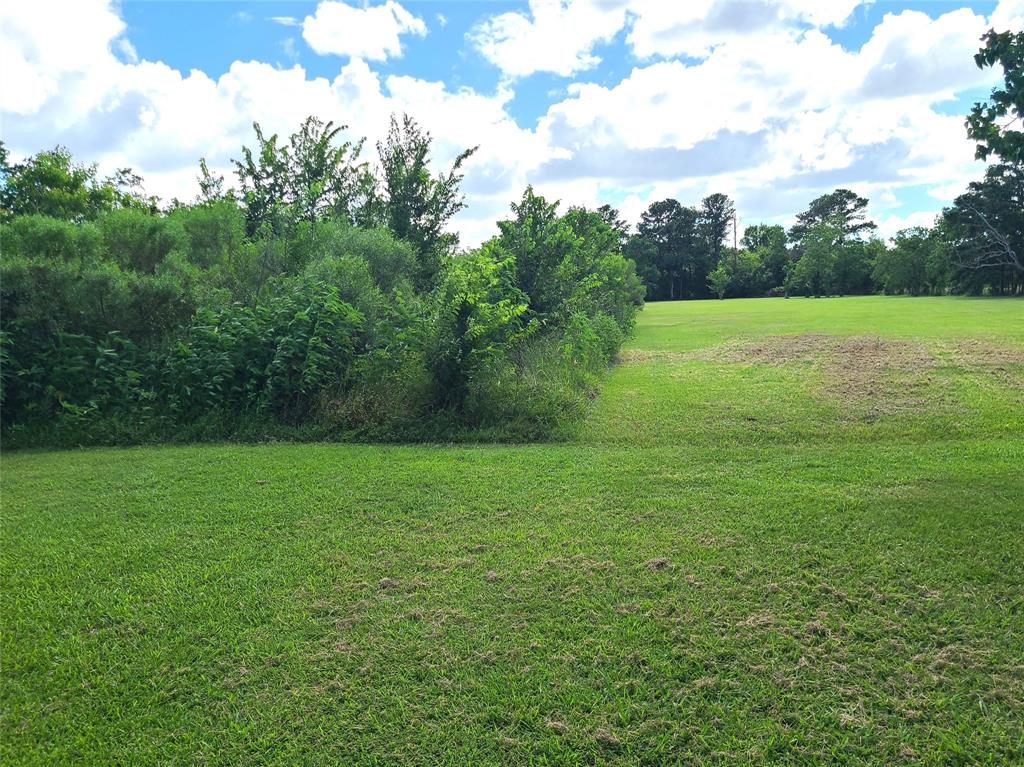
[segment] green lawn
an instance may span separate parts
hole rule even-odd
[[[2,462],[2,763],[7,764],[760,764],[764,763],[1005,764],[1024,763],[1024,300],[868,297],[649,304],[634,337],[574,441],[555,445],[442,447],[337,445],[219,446],[12,453]]]

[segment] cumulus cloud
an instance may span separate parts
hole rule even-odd
[[[538,125],[554,156],[536,172],[546,178],[595,178],[629,189],[648,182],[656,185],[633,199],[649,200],[656,194],[683,194],[693,198],[709,191],[725,191],[737,197],[740,209],[751,215],[774,217],[802,208],[812,197],[841,185],[876,194],[913,183],[960,187],[980,172],[959,116],[942,114],[935,105],[961,91],[991,83],[993,74],[976,69],[972,55],[989,20],[962,8],[933,18],[918,12],[887,14],[860,50],[847,51],[820,30],[760,32],[755,46],[746,38],[723,41],[698,61],[668,60],[634,68],[630,75],[611,87],[586,82],[569,85],[569,97],[551,106]]]
[[[543,71],[565,76],[594,67],[602,60],[591,52],[597,43],[610,41],[622,27],[626,18],[625,3],[612,1],[596,2],[576,0],[530,0],[528,13],[508,12],[487,19],[471,31],[469,38],[486,59],[500,68],[506,75],[517,77]]]
[[[379,61],[402,55],[401,36],[409,34],[422,37],[427,34],[427,27],[423,20],[411,13],[395,0],[389,0],[381,5],[365,7],[355,7],[337,0],[323,0],[317,7],[313,15],[305,17],[302,25],[303,37],[313,50],[320,54],[336,54]]]
[[[253,143],[251,123],[257,120],[267,133],[291,134],[308,114],[350,125],[345,135],[352,140],[368,136],[368,160],[375,141],[385,136],[391,114],[409,112],[435,136],[435,159],[439,166],[447,165],[462,149],[481,143],[481,149],[466,169],[466,191],[474,195],[472,210],[464,211],[457,226],[472,243],[492,234],[494,217],[524,185],[532,162],[542,162],[547,151],[532,131],[519,128],[505,108],[513,95],[508,89],[485,95],[467,88],[452,91],[442,83],[401,76],[380,77],[363,58],[354,57],[331,79],[311,76],[299,65],[283,69],[260,61],[235,62],[217,80],[198,70],[184,73],[158,62],[127,62],[115,55],[125,26],[109,4],[94,1],[86,11],[82,2],[66,34],[75,36],[77,47],[69,45],[51,9],[5,4],[0,11],[0,47],[6,85],[0,92],[3,139],[18,157],[61,142],[81,158],[98,162],[103,174],[128,165],[143,173],[148,190],[165,198],[191,199],[196,195],[198,159],[206,156],[212,169],[231,175],[230,159],[239,156],[240,146]],[[20,72],[20,87],[6,87],[11,72]],[[89,46],[77,40],[80,29],[91,29]]]
[[[658,0],[632,0],[630,7],[634,20],[627,39],[636,55],[642,57],[684,55],[694,57],[704,56],[716,46],[739,39],[747,40],[784,31],[794,32],[809,27],[842,26],[855,8],[865,0],[742,0],[693,0],[683,3],[662,2]]]
[[[998,31],[1015,30],[1024,29],[1024,0],[1000,0],[991,17],[991,26]]]
[[[933,21],[924,13],[913,11],[886,15],[859,54],[865,72],[861,85],[861,93],[867,97],[880,98],[919,94],[944,94],[949,97],[956,91],[983,83],[987,78],[973,65],[973,56],[979,46],[979,39],[988,27],[988,20],[965,8],[945,13]]]
[[[124,31],[126,25],[104,0],[83,0],[70,4],[43,1],[30,3],[4,3],[0,8],[0,69],[3,74],[3,86],[0,90],[0,111],[15,114],[33,114],[57,93],[62,82],[69,78],[85,78],[88,74],[108,67],[111,62],[110,45]]]
[[[323,1],[302,27],[324,50],[351,56],[333,77],[313,77],[299,65],[283,68],[259,61],[235,62],[217,79],[197,70],[186,72],[131,56],[124,23],[112,2],[82,0],[58,8],[41,3],[0,4],[0,104],[3,138],[17,156],[63,142],[80,158],[99,161],[103,173],[128,165],[144,174],[149,190],[164,197],[194,198],[197,158],[206,156],[212,168],[227,172],[242,143],[251,144],[254,119],[268,132],[291,133],[308,114],[349,123],[348,138],[368,137],[367,150],[385,134],[391,113],[409,112],[434,134],[438,165],[443,166],[468,146],[482,146],[464,169],[469,206],[455,221],[466,245],[493,234],[494,222],[527,184],[567,204],[616,203],[633,222],[649,202],[672,195],[691,205],[712,191],[734,195],[744,219],[786,222],[811,199],[842,184],[870,197],[887,230],[932,214],[899,206],[899,189],[918,188],[917,200],[934,200],[936,209],[981,173],[960,117],[941,108],[942,101],[992,83],[995,73],[976,69],[972,56],[987,25],[1020,17],[1022,0],[1002,1],[989,19],[967,9],[950,9],[934,18],[919,12],[888,13],[860,49],[845,49],[828,34],[828,26],[846,23],[856,2],[819,3],[808,0],[701,0],[702,4],[660,3],[650,17],[635,15],[646,0],[533,2],[527,14],[510,14],[475,44],[494,44],[488,54],[510,79],[489,94],[410,76],[379,74],[369,62],[400,54],[402,34],[426,34],[426,25],[395,2],[363,8]],[[521,126],[511,117],[514,78],[535,71],[580,72],[597,62],[600,42],[642,29],[665,50],[701,50],[695,58],[642,61],[617,83],[574,82],[558,90],[545,114],[531,126]],[[549,42],[536,50],[523,47],[535,34]],[[768,19],[753,33],[743,33],[753,18]]]
[[[681,3],[663,0],[530,0],[528,12],[507,12],[490,17],[476,26],[468,36],[475,47],[507,76],[518,77],[542,71],[567,76],[594,68],[602,60],[593,50],[599,45],[611,41],[621,30],[628,30],[626,40],[634,55],[643,58],[680,56],[703,57],[717,45],[741,38],[745,40],[786,31],[796,33],[802,29],[843,25],[857,6],[870,0],[690,0]]]
[[[887,240],[892,238],[901,230],[917,227],[930,227],[934,225],[937,214],[933,212],[923,211],[916,211],[905,215],[891,214],[874,215],[875,220],[878,225],[877,235]]]

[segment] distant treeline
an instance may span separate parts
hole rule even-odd
[[[199,198],[160,209],[130,169],[100,180],[94,166],[79,164],[61,147],[11,165],[2,152],[0,264],[0,406],[4,445],[118,443],[165,439],[346,437],[368,439],[536,439],[572,426],[595,391],[599,375],[630,331],[644,291],[631,262],[621,255],[619,236],[598,212],[573,207],[563,212],[528,188],[494,238],[471,252],[461,252],[445,225],[464,204],[458,186],[467,149],[444,174],[429,171],[430,137],[409,118],[393,121],[389,136],[379,144],[377,172],[359,158],[362,145],[340,142],[337,127],[311,118],[285,142],[256,128],[256,143],[236,164],[237,188],[229,188],[201,162]]]
[[[685,207],[672,198],[653,203],[643,214],[636,234],[624,237],[624,252],[636,263],[648,300],[779,295],[815,296],[876,293],[921,295],[950,293],[1014,295],[1024,293],[1024,270],[1015,255],[1024,251],[1024,170],[1018,165],[1000,164],[989,167],[983,181],[975,183],[937,218],[935,227],[904,229],[888,242],[873,236],[877,226],[866,217],[867,200],[844,188],[814,199],[789,231],[778,225],[760,224],[748,227],[734,248],[722,244],[732,232],[734,208],[729,197],[716,193],[704,199],[700,207]]]
[[[636,233],[629,237],[620,221],[616,224],[624,242],[624,252],[634,261],[647,289],[647,300],[776,295],[836,295],[877,292],[914,295],[952,293],[1014,295],[1024,292],[1024,81],[1024,31],[988,31],[974,61],[979,68],[1001,67],[1004,78],[986,101],[975,103],[965,121],[968,137],[977,142],[976,158],[991,161],[982,180],[973,183],[937,219],[934,226],[902,230],[888,243],[874,237],[877,226],[866,217],[867,200],[844,188],[814,199],[788,232],[776,224],[748,227],[737,247],[725,247],[735,213],[732,201],[721,193],[708,196],[698,208],[684,206],[672,198],[653,203],[643,214]]]

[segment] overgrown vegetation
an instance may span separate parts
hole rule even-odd
[[[473,150],[460,154],[449,172],[434,176],[428,166],[431,137],[406,116],[378,146],[380,179],[359,159],[362,145],[339,141],[340,128],[311,118],[285,143],[255,127],[257,144],[237,162],[237,193],[201,164],[200,197],[194,204],[175,201],[165,212],[142,191],[141,179],[126,170],[106,180],[59,148],[4,167],[2,194],[2,414],[5,445],[111,443],[156,439],[288,436],[348,436],[379,439],[542,438],[577,421],[602,371],[630,330],[644,293],[631,264],[620,253],[620,239],[598,212],[575,208],[563,212],[528,189],[494,239],[474,251],[463,253],[445,225],[462,206],[460,167]]]

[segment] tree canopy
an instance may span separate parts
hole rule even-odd
[[[991,29],[982,38],[984,45],[975,56],[975,63],[980,68],[1000,66],[1003,70],[1003,84],[994,89],[987,101],[975,104],[966,120],[968,136],[978,142],[976,150],[976,158],[984,160],[993,155],[1008,164],[1024,165],[1024,127],[1021,123],[1024,118],[1024,31],[1011,31],[997,32]]]

